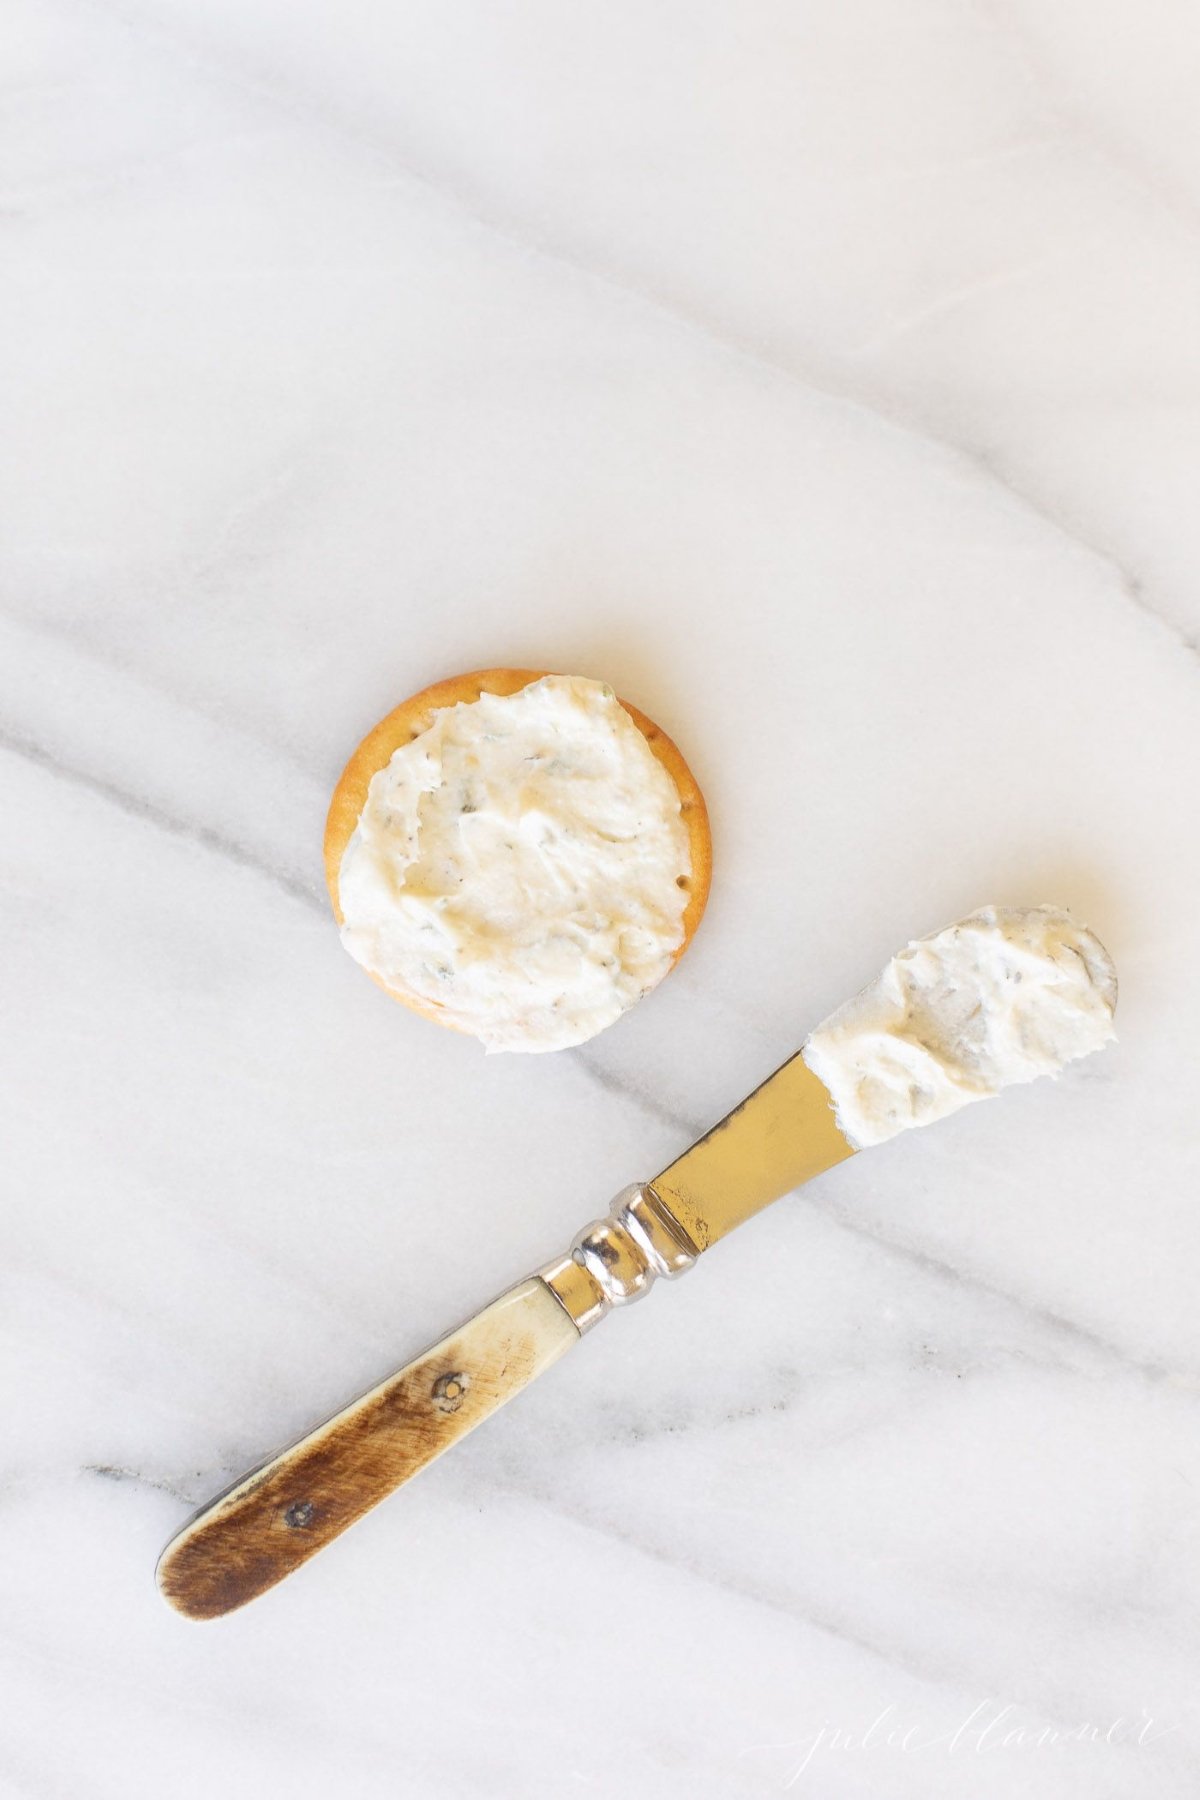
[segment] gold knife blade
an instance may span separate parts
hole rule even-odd
[[[700,1253],[766,1206],[856,1152],[836,1125],[830,1093],[797,1053],[697,1142],[648,1184]]]

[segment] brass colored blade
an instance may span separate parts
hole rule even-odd
[[[701,1252],[768,1204],[855,1153],[837,1127],[828,1091],[797,1054],[650,1184]]]

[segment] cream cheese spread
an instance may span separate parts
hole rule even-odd
[[[1113,1039],[1117,984],[1112,962],[1098,939],[1059,908],[1047,905],[1028,909],[985,908],[939,932],[912,943],[889,963],[877,980],[827,1018],[807,1039],[802,1058],[831,1093],[839,1128],[856,1149],[878,1144],[909,1128],[930,1123],[1006,1087],[1057,1073],[1069,1062],[1097,1050]]]
[[[583,678],[546,676],[511,696],[489,695],[439,710],[428,729],[399,749],[376,775],[338,871],[343,943],[353,957],[387,986],[437,1009],[440,1017],[481,1039],[489,1050],[540,1052],[582,1043],[606,1027],[664,977],[682,943],[691,855],[676,784],[608,686]]]

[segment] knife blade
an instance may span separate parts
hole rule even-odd
[[[856,1152],[835,1123],[830,1093],[797,1053],[679,1158],[653,1179],[649,1184],[700,1253],[763,1208]]]

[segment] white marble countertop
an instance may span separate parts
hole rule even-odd
[[[830,1800],[1172,1800],[1198,1791],[1200,1240],[1196,1082],[1200,570],[1200,27],[1185,0],[647,4],[12,0],[2,101],[3,612],[0,618],[5,1233],[0,1298],[8,1370],[0,1547],[0,1787],[27,1800],[197,1797],[744,1800],[790,1789]],[[170,1614],[151,1584],[156,1553],[197,1502],[565,1244],[624,1182],[662,1166],[907,939],[988,900],[1068,904],[1107,940],[1123,979],[1119,1046],[1084,1066],[852,1162],[736,1235],[683,1282],[601,1330],[509,1410],[270,1597],[209,1627]],[[344,755],[378,714],[434,677],[495,661],[601,675],[677,735],[711,800],[718,862],[709,918],[677,975],[583,1053],[492,1058],[388,1004],[340,949],[320,882],[322,814]]]

